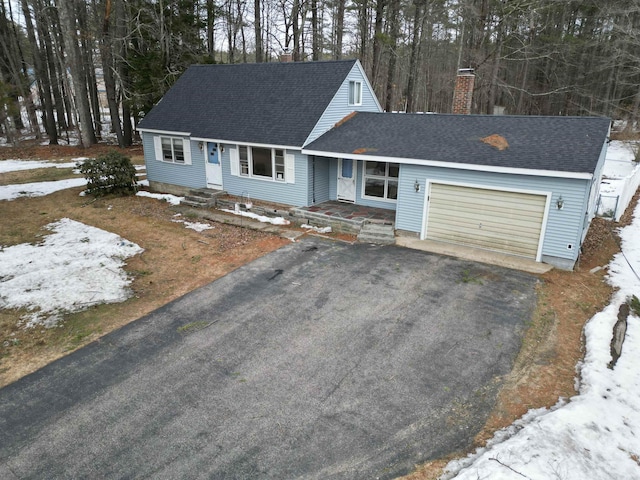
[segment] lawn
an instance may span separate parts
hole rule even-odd
[[[64,218],[120,236],[125,241],[139,246],[143,252],[125,259],[124,271],[130,282],[127,300],[116,303],[97,303],[74,313],[64,314],[54,329],[39,323],[33,328],[25,328],[30,312],[25,308],[5,308],[0,310],[0,386],[4,386],[62,356],[137,318],[181,296],[226,274],[236,268],[289,242],[277,236],[220,223],[211,224],[200,232],[187,227],[191,224],[205,225],[204,221],[179,217],[168,202],[138,196],[94,198],[80,196],[82,186],[56,191],[47,195],[0,201],[0,217],[2,221],[0,232],[0,246],[8,251],[11,246],[40,243],[55,233],[46,227]],[[65,151],[59,146],[57,159],[66,164],[63,168],[44,168],[0,173],[0,189],[15,184],[24,185],[37,182],[63,181],[77,176],[69,164],[72,158],[79,157],[77,149],[71,148]],[[82,243],[83,235],[72,248],[76,252],[87,245]],[[133,150],[134,163],[143,164],[139,151]],[[39,269],[53,272],[51,263],[43,263]],[[44,251],[32,249],[29,255],[41,257]],[[36,158],[34,154],[22,152],[25,158]],[[5,147],[1,151],[7,159],[9,149]],[[41,290],[34,292],[42,297],[48,294]],[[48,278],[52,282],[62,279]]]

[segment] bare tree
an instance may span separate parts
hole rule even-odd
[[[80,123],[80,138],[82,146],[87,147],[97,143],[93,127],[91,113],[83,64],[83,60],[78,40],[78,27],[76,23],[77,13],[76,14],[77,0],[65,0],[60,2],[58,9],[63,27],[63,36],[67,54],[66,59],[70,69],[73,81],[73,85]]]

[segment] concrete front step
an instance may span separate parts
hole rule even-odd
[[[191,205],[197,205],[205,207],[215,204],[215,200],[212,198],[193,195],[187,195],[183,202],[187,202]]]
[[[183,203],[190,206],[204,208],[211,207],[216,205],[216,197],[226,193],[225,191],[219,191],[204,189],[199,189],[195,190],[190,190],[188,194],[182,202]]]
[[[387,244],[395,244],[395,234],[393,225],[387,224],[369,223],[365,223],[362,227],[358,236],[358,241],[362,243]]]
[[[209,199],[212,199],[219,195],[226,194],[226,192],[222,190],[200,189],[194,189],[189,191],[189,196],[201,197]]]
[[[331,226],[334,231],[338,231],[343,233],[358,234],[364,222],[364,219],[347,219],[340,217],[327,215],[319,213],[307,211],[308,210],[297,208],[292,208],[291,213],[297,221],[305,221],[310,224],[318,226]]]

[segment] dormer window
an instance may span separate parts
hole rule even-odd
[[[362,105],[362,82],[358,81],[349,81],[349,105]]]

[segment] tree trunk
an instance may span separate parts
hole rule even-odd
[[[89,43],[88,39],[94,37],[89,30],[87,22],[87,14],[86,3],[82,1],[82,4],[78,4],[78,25],[80,32],[80,43],[82,59],[82,68],[89,96],[94,128],[94,132],[97,138],[101,138],[101,130],[102,126],[101,119],[101,112],[99,100],[92,49]]]
[[[374,91],[379,81],[378,77],[380,69],[382,45],[382,37],[384,13],[387,0],[377,0],[376,7],[375,25],[374,29],[373,50],[371,81],[374,83]]]
[[[66,131],[71,121],[67,115],[65,109],[65,103],[63,99],[62,88],[60,80],[61,74],[58,74],[56,56],[54,52],[56,48],[52,38],[51,31],[56,32],[51,19],[52,9],[45,9],[40,0],[36,0],[35,6],[38,13],[36,17],[36,24],[38,35],[41,40],[41,47],[42,62],[47,71],[55,108],[58,131]],[[45,44],[43,49],[42,44]]]
[[[389,112],[395,110],[395,93],[396,87],[395,83],[396,77],[397,43],[399,35],[399,20],[400,0],[391,0],[391,9],[389,17],[390,27],[389,26],[390,46],[386,93],[385,110]]]
[[[367,53],[368,49],[369,31],[369,5],[368,0],[361,0],[361,2],[358,17],[358,24],[360,39],[360,60],[365,71],[369,71],[370,65],[369,59]]]
[[[409,75],[407,89],[407,97],[406,112],[415,112],[416,110],[415,94],[418,71],[419,55],[419,51],[421,36],[422,0],[416,0],[414,3],[415,11],[413,25],[411,48],[411,53],[409,69]]]
[[[311,0],[312,26],[312,60],[316,61],[320,60],[321,52],[321,40],[319,32],[318,5],[318,0]]]
[[[30,11],[27,0],[21,0],[21,4],[29,43],[31,47],[35,73],[40,84],[41,98],[44,108],[43,118],[45,129],[49,138],[49,145],[58,145],[57,127],[55,120],[51,95],[51,86],[49,76],[44,64],[41,51],[38,47]]]
[[[119,42],[115,44],[116,46],[116,54],[120,60],[117,63],[120,86],[120,91],[122,114],[122,133],[124,146],[128,146],[132,145],[134,132],[131,121],[130,101],[129,99],[131,95],[130,89],[129,66],[128,60],[129,58],[128,42]],[[130,9],[123,1],[116,4],[116,38],[131,38],[131,32],[122,19],[127,18],[131,18]]]
[[[105,88],[112,129],[116,136],[118,144],[121,148],[125,146],[120,120],[118,105],[116,97],[116,85],[114,75],[113,48],[111,30],[111,23],[112,5],[111,0],[105,0],[101,44],[101,55]]]
[[[63,38],[66,46],[67,58],[73,81],[73,87],[79,116],[80,126],[80,139],[82,147],[87,147],[97,143],[93,127],[86,82],[82,66],[82,57],[77,39],[76,10],[76,0],[65,0],[60,3],[59,11],[61,21],[63,28]]]
[[[255,49],[256,63],[263,63],[263,52],[262,33],[261,10],[261,0],[254,0],[254,22],[255,44]]]
[[[335,24],[334,37],[335,44],[334,45],[334,59],[338,60],[342,59],[343,41],[344,20],[345,10],[345,0],[337,0],[337,8]]]
[[[209,56],[211,60],[215,60],[215,38],[214,34],[215,18],[215,5],[214,0],[206,0],[207,24],[207,51]]]
[[[300,0],[293,0],[293,5],[292,9],[291,18],[293,34],[293,61],[301,61],[300,42],[300,36],[301,32],[300,25]]]

